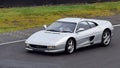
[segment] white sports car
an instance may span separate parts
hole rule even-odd
[[[37,32],[32,35],[25,41],[26,45],[26,48],[25,49],[29,51],[38,51],[51,52],[55,52],[66,51],[64,52],[71,54],[69,53],[73,53],[76,49],[83,47],[89,46],[94,44],[98,44],[98,43],[102,46],[107,46],[109,45],[111,41],[111,37],[113,30],[114,29],[112,25],[109,21],[103,20],[90,19],[74,18],[63,18],[61,19],[60,19],[55,22],[47,27],[43,26],[45,27],[45,30],[42,30]]]

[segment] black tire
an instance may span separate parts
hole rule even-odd
[[[109,45],[111,41],[111,32],[109,30],[105,30],[103,33],[102,38],[101,46],[105,47]]]
[[[75,51],[76,47],[76,45],[74,39],[69,39],[66,44],[65,51],[65,53],[70,54],[71,54]]]

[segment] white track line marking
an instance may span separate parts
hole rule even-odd
[[[22,39],[24,40],[19,40],[10,42],[0,43],[0,45],[5,45],[15,43],[22,42],[26,40],[27,39]]]
[[[112,25],[115,27],[119,27],[120,25],[120,24],[116,24],[118,25]]]

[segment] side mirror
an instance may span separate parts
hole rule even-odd
[[[82,31],[86,30],[84,28],[80,28],[75,32],[77,33],[81,31]]]
[[[48,28],[47,27],[47,25],[43,25],[44,29]]]

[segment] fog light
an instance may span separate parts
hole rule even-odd
[[[47,46],[47,48],[55,48],[55,46]]]
[[[26,46],[26,48],[30,48],[29,44],[26,44],[25,48]]]
[[[29,44],[26,44],[26,46],[29,46]]]

